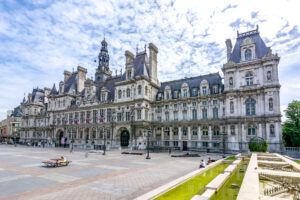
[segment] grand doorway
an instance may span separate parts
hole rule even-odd
[[[120,140],[121,142],[121,146],[124,147],[129,145],[129,136],[130,138],[129,133],[127,130],[123,130],[125,131],[122,131],[120,138],[121,136]]]
[[[59,130],[57,133],[57,140],[56,144],[60,145],[58,146],[63,146],[65,142],[64,133],[62,130]]]

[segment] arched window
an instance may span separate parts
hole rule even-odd
[[[142,88],[140,84],[138,87],[138,95],[141,95],[141,92]]]
[[[192,131],[193,136],[197,136],[198,133],[197,128],[198,127],[194,127],[193,126]]]
[[[166,99],[168,100],[170,97],[168,90],[166,93]]]
[[[122,91],[120,89],[118,92],[118,98],[121,99],[122,95]]]
[[[250,61],[252,58],[252,51],[249,49],[248,48],[245,52],[245,59],[246,61]]]
[[[185,109],[183,112],[183,120],[187,120],[187,111]]]
[[[273,111],[273,99],[271,98],[269,98],[269,111]]]
[[[187,89],[184,89],[183,92],[183,97],[187,97]]]
[[[202,117],[203,119],[207,119],[207,109],[205,108],[203,109],[202,110]]]
[[[219,136],[219,128],[220,127],[216,126],[213,128],[213,135],[215,136]]]
[[[256,134],[256,130],[254,126],[255,125],[249,125],[248,128],[248,135],[251,136],[255,136]]]
[[[131,89],[127,88],[126,93],[127,98],[131,97],[130,96],[130,90]]]
[[[247,73],[245,77],[246,77],[246,84],[247,86],[252,85],[253,85],[253,75],[250,71],[249,73]]]
[[[230,77],[229,80],[229,86],[233,86],[233,77]]]
[[[231,135],[235,135],[235,126],[233,125],[230,126],[231,134]]]
[[[192,118],[193,120],[197,120],[197,111],[198,110],[194,109],[192,111]]]
[[[231,100],[230,105],[230,113],[234,113],[234,104]]]
[[[177,121],[178,121],[178,112],[176,111],[174,111],[173,115],[174,113],[174,120]]]
[[[202,94],[205,95],[207,94],[207,88],[206,87],[202,87]]]
[[[187,131],[188,133],[187,127],[183,127],[183,135],[186,136],[187,136]]]
[[[250,98],[246,100],[246,115],[249,116],[255,115],[255,100],[251,98]]]
[[[207,126],[203,126],[202,131],[202,135],[204,136],[208,136],[208,127]]]
[[[275,129],[273,124],[271,124],[270,127],[270,135],[273,136],[275,135]]]

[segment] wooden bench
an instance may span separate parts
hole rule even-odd
[[[45,166],[50,167],[58,167],[63,166],[67,166],[73,161],[65,161],[65,162],[57,160],[57,162],[49,161],[43,161],[42,163],[46,164],[45,165]]]

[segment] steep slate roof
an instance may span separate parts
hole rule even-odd
[[[210,91],[212,91],[212,87],[216,85],[223,90],[222,78],[221,77],[219,74],[220,73],[212,73],[214,74],[202,75],[194,77],[181,79],[172,81],[165,82],[161,83],[161,87],[159,88],[158,93],[164,93],[165,87],[169,86],[171,88],[172,94],[172,99],[173,97],[173,91],[178,90],[180,92],[182,84],[187,83],[189,87],[190,93],[191,94],[193,88],[201,89],[200,88],[200,84],[202,80],[207,80],[209,84]]]
[[[15,107],[11,115],[11,117],[22,117],[22,112],[20,104],[19,106]]]
[[[55,84],[54,84],[52,89],[50,93],[50,95],[54,95],[58,94],[58,90],[57,92],[56,88]]]
[[[239,34],[237,39],[233,50],[229,60],[234,62],[235,63],[239,63],[241,59],[241,50],[240,46],[242,45],[244,39],[248,38],[249,36],[255,43],[255,53],[257,58],[260,59],[264,57],[269,51],[269,50],[268,46],[267,48],[264,42],[261,38],[258,31],[256,30],[252,31],[250,31],[245,33]]]
[[[44,101],[44,91],[41,89],[40,89],[36,88],[38,89],[33,89],[32,96],[32,102],[41,103],[45,102]]]
[[[64,93],[72,93],[74,89],[75,93],[77,93],[77,71],[76,73],[72,73],[72,74],[69,79],[65,82],[64,87]]]
[[[104,87],[109,91],[108,94],[107,100],[114,100],[115,92],[115,88],[114,84],[117,82],[119,82],[123,80],[123,77],[125,80],[125,73],[121,76],[117,76],[109,78],[103,83],[102,82],[99,84],[99,88],[101,88],[96,91],[96,92],[99,99],[100,99],[101,95],[101,89]]]
[[[149,71],[149,66],[148,57],[145,51],[138,53],[133,62],[135,70],[134,76],[137,76],[144,75],[149,77],[150,73],[149,74],[150,69]]]

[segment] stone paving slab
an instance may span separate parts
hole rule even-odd
[[[19,146],[15,147],[8,145],[0,145],[0,200],[40,200],[53,199],[57,200],[64,199],[80,200],[85,199],[95,199],[112,200],[116,199],[123,200],[131,200],[137,197],[187,174],[198,169],[199,165],[201,159],[205,159],[205,157],[197,158],[172,158],[166,153],[156,153],[150,154],[152,160],[146,160],[144,156],[129,156],[123,155],[118,151],[108,151],[106,156],[90,153],[86,159],[84,151],[75,151],[70,154],[69,149],[35,148]],[[64,156],[73,162],[69,166],[56,168],[45,168],[41,162],[56,157]],[[222,156],[207,155],[214,159],[220,159]]]
[[[223,173],[225,174],[220,174],[216,177],[208,184],[206,185],[206,189],[209,189],[218,191],[221,187],[225,181],[226,181],[230,174],[228,173]]]
[[[234,171],[236,169],[237,165],[230,165],[223,171],[225,172],[229,172],[230,173]]]

